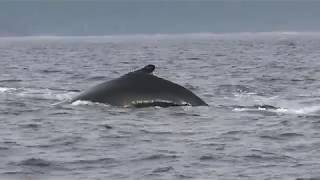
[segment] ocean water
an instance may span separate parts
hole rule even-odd
[[[167,180],[181,179],[315,179],[320,177],[320,33],[271,32],[265,33],[138,35],[77,37],[18,37],[0,38],[0,179],[147,179]],[[55,104],[69,99],[81,92],[101,82],[112,79],[139,68],[147,64],[156,64],[156,75],[183,85],[205,100],[211,106],[207,107],[174,107],[166,108],[154,107],[137,109],[114,107],[97,103],[79,102],[57,106]]]

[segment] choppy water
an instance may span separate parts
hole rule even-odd
[[[240,33],[238,34],[200,34],[87,37],[44,37],[0,38],[0,179],[171,179],[287,179],[320,178],[320,33]],[[141,108],[143,109],[118,108],[100,104],[88,103],[78,103],[56,106],[52,105],[69,99],[81,91],[106,80],[110,80],[147,64],[155,64],[157,75],[178,83],[190,89],[205,100],[210,106],[204,107]]]

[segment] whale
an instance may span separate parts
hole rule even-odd
[[[87,101],[106,104],[114,106],[125,107],[144,107],[157,106],[161,107],[180,106],[208,106],[208,104],[188,89],[180,85],[165,79],[159,77],[153,74],[156,65],[150,64],[138,70],[130,72],[115,79],[101,83],[83,92],[71,99],[72,103],[79,100],[82,101]]]

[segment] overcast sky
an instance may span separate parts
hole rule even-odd
[[[214,1],[144,1],[140,0],[128,1],[124,0],[116,1],[112,0],[104,1],[0,1],[0,35],[93,35],[163,33],[187,33],[210,32],[216,33],[233,32],[304,31],[320,31],[320,1],[297,1],[292,0],[282,1],[274,1],[252,0],[239,2],[234,0]]]

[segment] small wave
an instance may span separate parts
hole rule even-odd
[[[271,135],[260,135],[259,137],[263,139],[276,140],[281,140],[281,138],[277,136]]]
[[[279,135],[280,137],[287,138],[299,137],[303,137],[305,135],[302,134],[290,132],[286,132],[288,133],[283,133]]]
[[[258,136],[263,139],[276,140],[284,140],[293,139],[297,138],[304,137],[304,135],[299,133],[291,132],[286,132],[282,133],[270,133]]]
[[[99,80],[105,80],[106,78],[106,76],[95,76],[91,77],[87,79],[88,81]]]
[[[16,82],[20,82],[23,80],[15,79],[7,79],[3,80],[0,80],[1,83],[7,83]]]
[[[140,159],[134,159],[139,161],[142,160],[154,160],[169,159],[175,159],[179,157],[180,156],[175,155],[171,155],[159,154],[154,154],[156,155],[152,155],[144,157]]]
[[[295,160],[294,158],[286,155],[274,154],[266,154],[262,155],[258,154],[250,154],[245,156],[244,157],[244,158],[250,161],[252,160],[255,161],[276,161],[291,160]]]
[[[114,128],[110,125],[106,124],[104,124],[100,125],[100,126],[106,129],[112,129]]]
[[[0,151],[5,150],[9,150],[11,148],[0,146]]]
[[[248,132],[247,131],[237,130],[232,130],[225,133],[221,133],[224,135],[233,135],[244,134],[248,134]]]
[[[35,130],[40,128],[42,126],[40,124],[30,123],[28,124],[23,124],[19,125],[20,127],[28,129],[29,128]]]
[[[54,73],[59,73],[62,71],[58,70],[46,69],[45,70],[41,70],[42,73],[47,73],[45,74]]]
[[[213,155],[204,155],[200,157],[199,160],[203,161],[207,161],[216,160],[220,158]]]
[[[151,172],[154,173],[164,173],[168,172],[172,170],[174,170],[174,168],[170,166],[166,166],[168,167],[161,167],[156,169]]]
[[[66,146],[76,144],[80,142],[85,142],[86,140],[86,139],[80,136],[63,136],[61,137],[60,137],[50,140],[52,147],[53,145],[56,146]]]
[[[17,165],[26,166],[32,166],[43,167],[50,166],[52,163],[48,161],[44,160],[40,158],[29,158],[31,159],[27,159],[22,161],[18,163],[17,164]]]
[[[159,135],[163,134],[161,135],[170,134],[174,134],[172,132],[168,131],[152,131],[143,129],[143,130],[140,131],[146,134],[161,134]]]
[[[201,60],[201,58],[197,57],[189,57],[185,59],[189,60]]]
[[[82,164],[80,165],[87,164],[94,164],[99,163],[108,164],[115,163],[116,161],[115,159],[111,158],[102,158],[98,159],[83,159],[72,162],[69,163],[76,164]]]
[[[199,117],[202,115],[194,113],[187,112],[189,111],[185,111],[183,112],[173,112],[169,115],[180,117],[187,116]],[[186,110],[188,110],[187,108]]]

